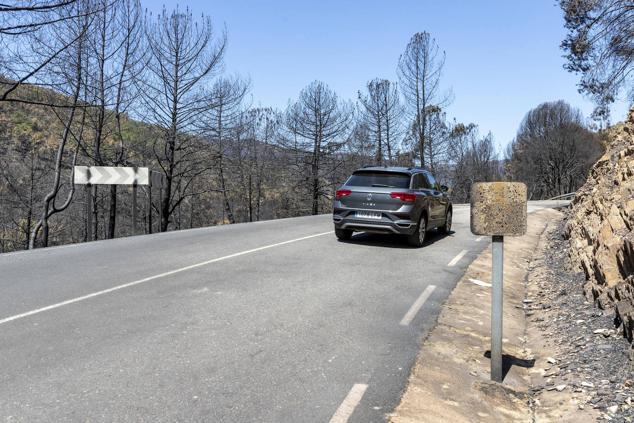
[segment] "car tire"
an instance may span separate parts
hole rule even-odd
[[[353,233],[353,231],[352,230],[340,229],[335,229],[335,234],[337,238],[337,239],[345,241],[350,239]]]
[[[419,223],[416,227],[415,231],[410,235],[408,235],[408,243],[412,246],[417,247],[422,247],[424,243],[427,230],[427,219],[424,213],[421,216]]]
[[[453,209],[449,208],[446,214],[446,217],[445,222],[443,226],[439,228],[439,232],[443,234],[448,234],[451,232],[452,220],[452,210]]]

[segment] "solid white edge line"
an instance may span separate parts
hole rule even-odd
[[[123,289],[182,272],[221,261],[264,250],[296,242],[325,235],[333,233],[335,231],[330,231],[322,233],[316,234],[290,240],[264,246],[201,262],[148,277],[138,280],[71,299],[44,307],[8,317],[0,320],[0,324],[4,324],[16,320],[68,305],[89,299]]]
[[[361,400],[364,394],[368,387],[368,384],[355,384],[351,389],[343,401],[330,420],[330,423],[346,423],[350,417]]]
[[[456,265],[465,255],[468,251],[469,250],[463,250],[447,264],[448,267],[452,267]]]
[[[433,285],[429,285],[421,294],[417,299],[412,305],[399,324],[402,326],[408,326],[415,317],[418,312],[435,289],[437,287]]]

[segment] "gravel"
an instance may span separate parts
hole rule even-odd
[[[548,234],[548,252],[541,263],[531,263],[529,270],[529,281],[539,287],[537,298],[531,298],[524,302],[526,313],[532,323],[537,325],[557,352],[556,356],[547,358],[551,368],[546,371],[546,385],[542,389],[568,389],[581,394],[579,408],[594,408],[600,411],[600,420],[616,422],[634,422],[634,368],[629,358],[631,346],[614,325],[614,310],[599,310],[583,294],[584,274],[573,268],[568,255],[569,243],[562,237],[564,221],[561,226]],[[539,391],[539,386],[532,391]]]

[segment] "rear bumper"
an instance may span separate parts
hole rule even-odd
[[[357,218],[355,215],[356,210],[344,209],[339,209],[335,208],[333,212],[333,222],[336,229],[341,229],[368,232],[393,234],[410,235],[415,231],[417,222],[411,220],[410,216],[383,211],[381,219],[367,219]]]

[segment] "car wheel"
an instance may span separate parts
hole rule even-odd
[[[340,240],[349,240],[351,237],[353,232],[352,230],[340,229],[335,229],[335,233],[336,237]]]
[[[439,229],[442,234],[448,234],[451,232],[452,220],[452,209],[450,208],[447,212],[446,217],[445,224],[441,227]]]
[[[408,236],[408,243],[415,247],[422,247],[424,243],[427,230],[427,219],[425,215],[426,214],[422,214],[419,223],[414,232]]]

